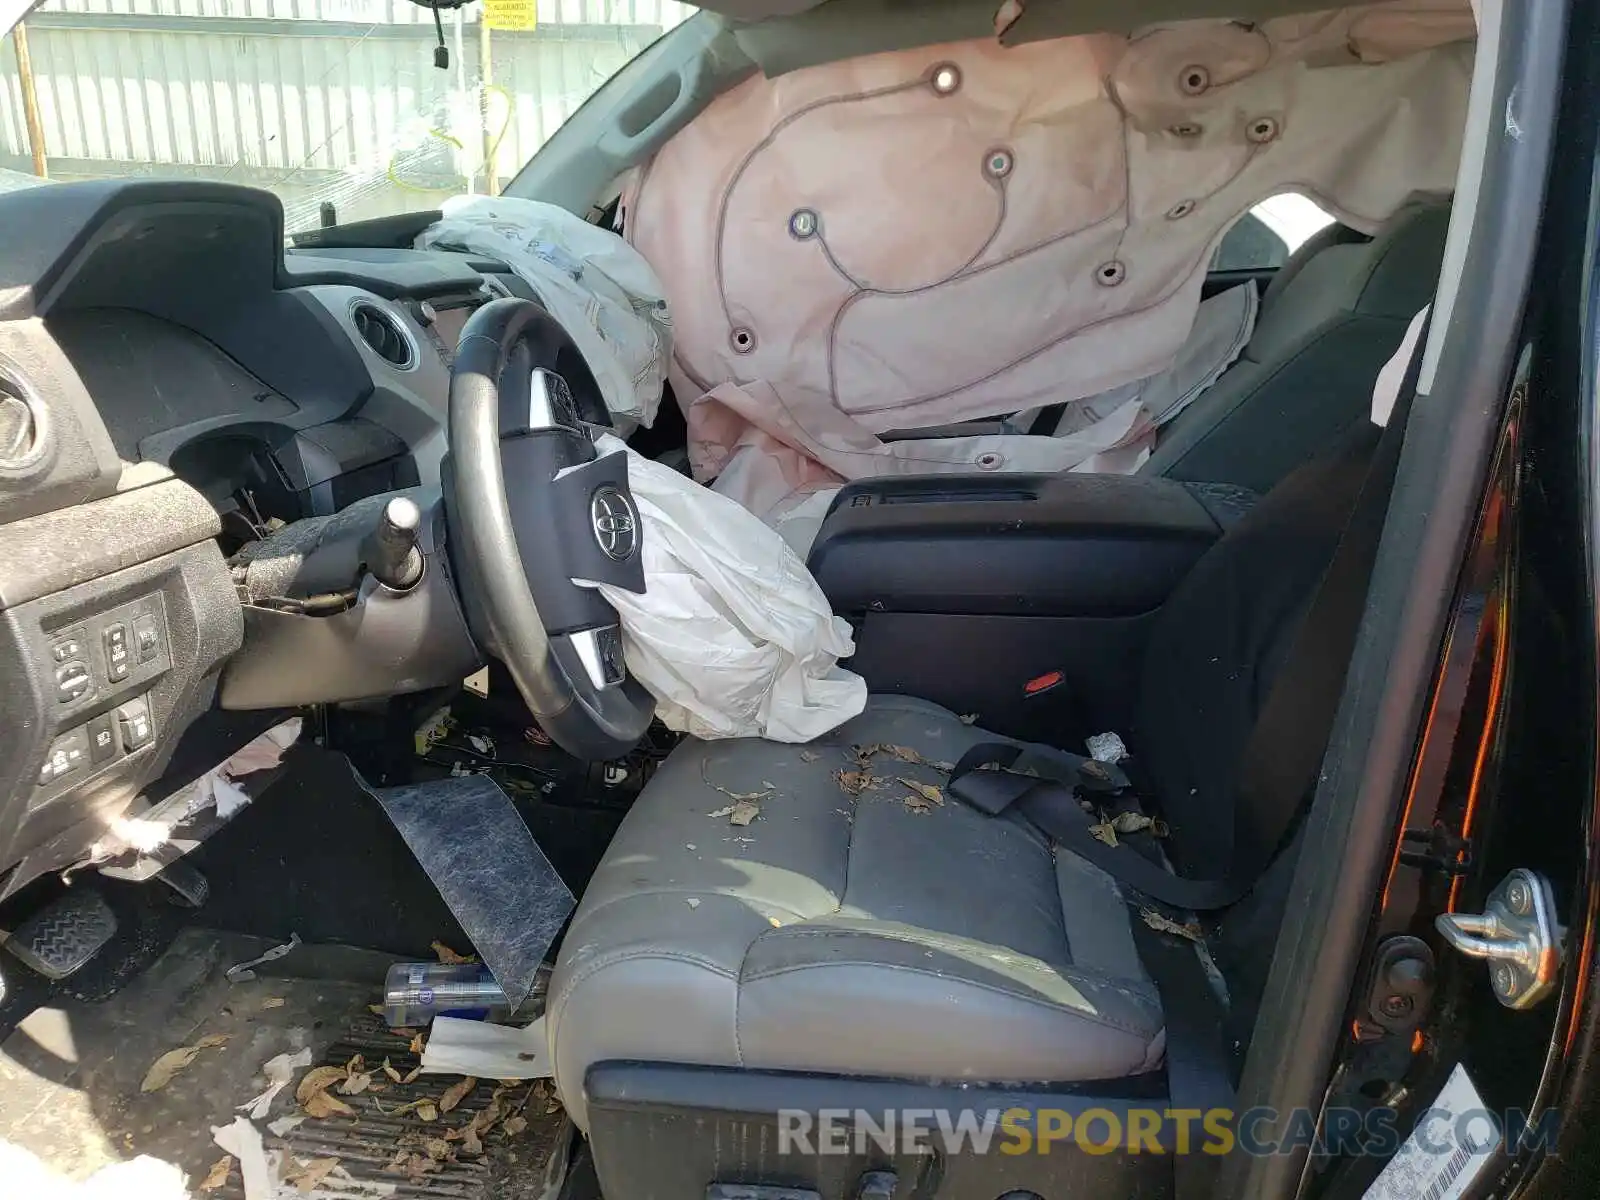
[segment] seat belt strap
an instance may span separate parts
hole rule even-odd
[[[1281,847],[1313,794],[1358,631],[1403,443],[1405,427],[1418,380],[1427,330],[1424,322],[1394,406],[1331,559],[1248,738],[1242,756],[1236,805],[1233,861],[1224,877],[1200,881],[1172,874],[1126,845],[1107,846],[1090,832],[1094,820],[1078,801],[1072,782],[1052,781],[1008,772],[1023,750],[1006,743],[983,743],[964,754],[951,775],[949,793],[991,816],[1015,808],[1064,846],[1126,884],[1159,901],[1198,912],[1228,907],[1249,892]]]
[[[1187,1147],[1178,1141],[1173,1147],[1174,1200],[1212,1200],[1221,1157],[1201,1151],[1210,1137],[1202,1128],[1203,1118],[1222,1109],[1230,1114],[1226,1125],[1231,1129],[1237,1116],[1232,1065],[1227,1051],[1226,1010],[1208,976],[1196,945],[1176,935],[1158,932],[1130,912],[1134,939],[1139,957],[1161,997],[1165,1035],[1165,1062],[1170,1110],[1197,1114],[1188,1119]]]

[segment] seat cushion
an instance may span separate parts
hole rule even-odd
[[[910,698],[878,696],[856,720],[805,748],[756,740],[682,743],[631,809],[588,888],[563,943],[548,1002],[548,1030],[558,1086],[579,1127],[587,1127],[582,1085],[588,1066],[601,1060],[632,1059],[899,1077],[1016,1081],[1070,1081],[1124,1077],[1159,1065],[1164,1034],[1158,996],[1137,958],[1126,908],[1109,876],[1068,854],[1054,855],[1048,841],[1020,819],[985,817],[953,800],[919,813],[904,780],[943,788],[945,772],[880,751],[870,762],[875,785],[853,797],[838,776],[855,768],[851,745],[884,744],[948,765],[976,742],[996,739],[936,705]],[[757,793],[761,814],[746,827],[715,813]]]

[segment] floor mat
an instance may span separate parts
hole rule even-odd
[[[459,924],[376,800],[353,781],[348,761],[341,755],[311,747],[296,747],[278,781],[188,859],[216,885],[200,916],[209,926],[281,940],[293,931],[306,941],[363,945],[406,957],[428,957],[433,939],[465,947]],[[514,797],[531,834],[575,894],[580,894],[621,819],[621,812],[606,808],[556,804]]]
[[[409,1040],[390,1034],[366,1007],[377,998],[384,960],[356,951],[304,946],[248,982],[228,983],[226,968],[261,954],[262,940],[189,929],[145,972],[108,1000],[92,1003],[60,996],[32,1014],[0,1046],[0,1138],[22,1146],[62,1173],[81,1178],[110,1163],[144,1154],[173,1163],[197,1186],[222,1156],[210,1130],[233,1121],[238,1107],[263,1091],[262,1066],[276,1055],[307,1050],[312,1061],[345,1065],[358,1053],[383,1081],[382,1092],[338,1097],[357,1115],[300,1122],[281,1142],[266,1131],[269,1121],[301,1113],[294,1094],[301,1070],[257,1123],[270,1147],[284,1146],[301,1164],[338,1157],[339,1173],[395,1186],[392,1195],[532,1200],[543,1192],[545,1165],[562,1138],[565,1117],[537,1087],[524,1083],[498,1097],[505,1111],[483,1138],[482,1158],[462,1156],[457,1138],[450,1141],[436,1168],[410,1162],[414,1152],[432,1159],[428,1142],[466,1123],[494,1102],[499,1083],[485,1082],[471,1088],[453,1111],[424,1122],[417,1106],[397,1114],[411,1100],[439,1100],[459,1079],[432,1075],[396,1085],[381,1069],[385,1056],[403,1081],[417,1063]],[[235,1164],[218,1188],[199,1196],[243,1197],[242,1182]],[[314,976],[266,975],[267,970]]]

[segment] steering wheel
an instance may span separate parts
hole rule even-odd
[[[596,379],[570,336],[543,308],[528,300],[504,297],[479,308],[463,327],[452,372],[448,413],[449,458],[443,470],[449,553],[469,625],[480,646],[502,659],[540,725],[560,747],[585,760],[610,760],[631,751],[646,732],[654,711],[653,697],[626,672],[618,614],[594,587],[580,586],[578,580],[612,584],[641,594],[645,589],[641,550],[643,528],[628,485],[627,454],[598,455],[583,423],[610,424]]]

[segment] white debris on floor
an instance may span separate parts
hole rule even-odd
[[[0,1139],[0,1179],[4,1180],[8,1195],[27,1196],[31,1200],[189,1200],[184,1174],[177,1166],[152,1157],[143,1156],[104,1167],[85,1179],[76,1181],[53,1170],[31,1152],[13,1143]]]

